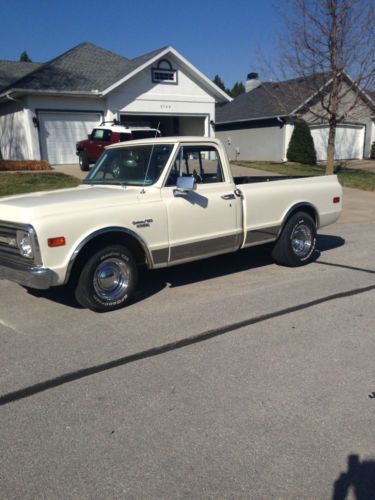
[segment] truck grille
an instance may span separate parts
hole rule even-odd
[[[14,264],[19,266],[20,265],[26,267],[33,267],[35,261],[21,255],[17,243],[17,230],[21,229],[25,231],[27,229],[23,226],[18,226],[9,224],[2,221],[0,223],[0,264],[10,265]]]

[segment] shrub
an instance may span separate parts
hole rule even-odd
[[[372,159],[375,159],[375,142],[372,143],[370,158]]]
[[[18,160],[20,161],[12,160],[0,160],[0,171],[33,171],[48,170],[52,170],[48,162],[44,160],[39,161],[37,160]]]
[[[305,164],[316,165],[316,153],[312,136],[310,130],[308,126],[304,120],[298,120],[295,125],[291,139],[289,145],[287,153],[287,158],[289,161],[298,162]]]

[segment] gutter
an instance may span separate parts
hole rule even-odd
[[[257,121],[269,119],[275,119],[280,122],[282,118],[287,118],[293,116],[290,114],[286,114],[284,115],[275,115],[259,117],[254,118],[250,118],[238,120],[223,121],[221,122],[216,121],[216,125],[220,125],[236,123],[240,123],[253,121]]]
[[[104,95],[97,90],[87,91],[69,91],[47,90],[37,90],[29,89],[15,88],[8,91],[0,94],[0,99],[4,97],[12,100],[16,100],[9,95],[12,93],[19,93],[31,95],[30,94],[36,95],[34,94],[48,95],[69,96],[96,97],[101,97]]]

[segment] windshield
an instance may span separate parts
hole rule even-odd
[[[85,184],[111,184],[132,185],[141,186],[154,184],[159,178],[168,161],[173,149],[173,145],[169,144],[157,145],[143,145],[112,149],[105,151],[93,169],[84,181]]]

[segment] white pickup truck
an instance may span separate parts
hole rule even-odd
[[[277,263],[289,266],[303,265],[310,260],[315,248],[317,228],[334,223],[340,215],[342,204],[342,189],[335,175],[299,178],[277,177],[233,177],[223,145],[217,139],[192,137],[165,137],[120,143],[108,147],[81,185],[75,188],[0,198],[0,279],[7,279],[31,288],[41,289],[70,284],[80,305],[96,311],[110,311],[123,306],[130,300],[138,284],[138,266],[144,265],[151,269],[175,265],[274,241],[273,258]]]

